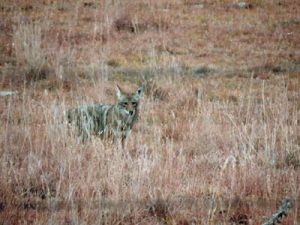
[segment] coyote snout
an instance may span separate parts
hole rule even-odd
[[[141,87],[137,88],[134,93],[128,93],[124,91],[117,85],[116,90],[117,103],[113,105],[99,104],[88,105],[80,106],[74,109],[68,110],[68,119],[69,123],[75,123],[79,134],[85,140],[92,135],[96,135],[100,136],[104,140],[113,140],[111,141],[121,140],[123,146],[124,146],[124,142],[130,133],[132,128],[136,122],[138,118],[139,107],[139,103],[142,93],[143,88]]]

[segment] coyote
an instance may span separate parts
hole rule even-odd
[[[116,89],[117,104],[113,105],[100,104],[86,105],[71,109],[67,112],[68,118],[68,122],[76,125],[78,133],[82,138],[83,141],[90,137],[91,135],[95,135],[99,136],[104,140],[109,140],[113,142],[121,141],[123,148],[125,140],[130,133],[132,128],[136,122],[138,118],[138,114],[139,102],[142,94],[143,88],[139,86],[134,93],[125,93],[117,84]]]

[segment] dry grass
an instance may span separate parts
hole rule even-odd
[[[170,224],[194,218],[201,224],[233,220],[240,216],[256,224],[276,207],[275,202],[287,195],[299,201],[299,105],[296,99],[291,98],[295,93],[287,90],[285,77],[278,77],[264,82],[240,78],[193,80],[193,87],[190,79],[172,78],[160,81],[171,92],[167,100],[156,100],[150,95],[143,98],[140,120],[129,140],[127,148],[123,150],[114,147],[104,148],[100,140],[96,139],[84,144],[68,132],[64,112],[72,102],[112,101],[105,90],[114,88],[108,83],[102,82],[93,87],[86,85],[77,90],[77,94],[86,93],[86,99],[80,99],[71,92],[37,94],[26,88],[21,96],[1,100],[1,120],[3,124],[1,128],[1,185],[2,203],[1,217],[5,220],[10,220],[18,214],[20,219],[29,220],[31,215],[33,224],[56,223],[76,223],[80,224],[101,223],[157,223],[160,219]],[[299,219],[297,202],[285,224],[296,223]],[[229,90],[223,84],[235,85],[239,88]],[[299,77],[292,80],[299,85]]]
[[[19,95],[0,98],[0,224],[261,224],[276,208],[284,196],[289,196],[293,201],[293,208],[281,224],[299,224],[300,176],[300,119],[299,16],[296,12],[300,5],[291,1],[249,1],[250,7],[240,9],[230,1],[165,0],[161,1],[44,1],[0,2],[0,28],[6,31],[0,34],[0,61],[1,89],[19,90]],[[70,107],[81,104],[95,102],[114,102],[114,86],[117,82],[129,87],[144,82],[145,92],[141,105],[140,119],[123,150],[113,146],[105,146],[97,137],[83,145],[66,125],[65,111]]]

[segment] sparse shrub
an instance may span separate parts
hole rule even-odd
[[[107,65],[116,68],[114,67],[118,67],[122,64],[116,59],[111,59],[107,61]]]
[[[121,31],[125,31],[133,33],[143,32],[149,30],[153,29],[156,30],[164,30],[168,29],[168,23],[163,20],[159,15],[147,15],[141,16],[137,15],[133,15],[126,13],[117,18],[114,22],[113,25],[116,31],[120,32]]]
[[[300,166],[300,152],[295,150],[296,151],[291,151],[286,153],[285,159],[286,165],[291,166],[295,168],[299,168]]]
[[[143,85],[144,87],[144,91],[147,96],[152,97],[154,98],[152,99],[156,99],[164,101],[168,99],[169,95],[169,91],[168,90],[161,87],[157,85],[157,82],[153,79],[148,79],[146,80],[145,80]]]
[[[148,210],[149,215],[156,217],[160,220],[165,224],[168,224],[168,220],[170,219],[170,213],[168,207],[168,202],[165,200],[159,198],[149,203],[148,202],[147,208],[147,212]]]
[[[128,31],[133,33],[137,31],[137,27],[136,24],[134,24],[132,19],[131,16],[127,15],[124,15],[118,18],[114,21],[114,26],[117,31]]]
[[[14,33],[13,37],[15,49],[15,53],[17,64],[21,70],[27,80],[31,80],[35,81],[48,78],[51,73],[52,72],[47,63],[47,56],[45,51],[42,47],[42,28],[40,24],[36,23],[24,23],[20,22],[19,26],[14,27]]]

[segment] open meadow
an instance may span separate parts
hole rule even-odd
[[[291,208],[280,224],[287,225],[300,225],[300,2],[289,0],[251,0],[243,2],[224,0],[213,1],[203,0],[74,0],[0,0],[0,92],[14,91],[13,95],[0,96],[0,225],[19,224],[70,224],[74,225],[105,224],[232,225],[236,224],[259,225],[266,221],[279,207],[284,196],[291,198]],[[67,124],[66,111],[71,108],[91,103],[108,103],[113,105],[116,101],[115,90],[116,83],[125,89],[133,89],[140,85],[144,87],[138,122],[134,127],[124,149],[117,145],[104,143],[97,136],[83,143]]]

